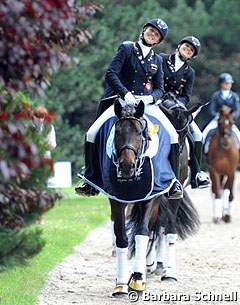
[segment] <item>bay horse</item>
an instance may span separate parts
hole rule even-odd
[[[163,213],[164,217],[161,222],[158,223],[151,235],[152,235],[147,258],[147,270],[148,274],[152,274],[161,275],[161,280],[173,281],[177,281],[176,254],[175,246],[176,246],[177,237],[184,239],[196,232],[200,224],[198,214],[194,206],[185,189],[184,190],[184,197],[180,200],[169,200],[165,197],[158,198],[170,208],[171,212],[171,217],[170,217]],[[192,114],[202,106],[201,104],[197,104],[188,109],[180,102],[176,98],[173,94],[170,93],[165,95],[160,107],[161,109],[170,120],[178,133],[179,137],[179,155],[180,169],[178,178],[182,184],[184,188],[191,182],[190,176],[188,154],[186,138],[188,133],[190,123],[192,122]],[[153,212],[152,219],[156,218],[156,208]],[[159,231],[159,234],[153,234]]]
[[[235,174],[239,161],[239,153],[235,139],[232,130],[232,126],[234,122],[231,109],[225,106],[220,111],[218,121],[218,126],[211,138],[207,155],[208,167],[212,184],[213,202],[213,222],[218,223],[221,219],[227,223],[231,221],[231,214],[234,196],[233,193],[233,187]]]
[[[119,216],[119,203],[110,200],[112,209],[112,215],[115,220],[115,234],[117,238],[116,244],[118,248],[118,238],[123,234],[122,240],[126,240],[122,244],[122,248],[128,246],[131,257],[135,251],[135,260],[137,259],[140,263],[138,272],[135,268],[129,283],[129,287],[136,291],[143,291],[145,288],[145,275],[147,247],[149,239],[149,235],[154,236],[148,246],[149,248],[149,254],[154,247],[154,243],[161,227],[165,227],[165,234],[168,245],[168,251],[170,255],[165,270],[166,271],[164,277],[166,279],[176,278],[175,273],[175,268],[171,265],[175,265],[175,254],[173,250],[175,243],[171,238],[176,236],[176,232],[182,239],[186,238],[189,234],[193,234],[197,229],[199,225],[199,220],[197,212],[185,191],[184,192],[184,196],[182,200],[169,200],[164,195],[159,196],[148,202],[131,205],[130,212],[127,219],[127,225],[128,237],[125,228],[125,206],[122,206],[121,213]],[[185,109],[181,119],[179,114],[179,121],[187,125],[190,114],[196,110],[196,106],[189,110]],[[181,171],[184,179],[186,179],[188,175],[188,158],[185,150],[185,155],[184,164]],[[116,227],[116,222],[120,222],[121,227],[120,232],[117,232]],[[123,118],[122,122],[127,121],[129,118]],[[129,136],[129,131],[125,134],[125,138]],[[124,131],[124,126],[120,126],[123,133]],[[122,284],[121,286],[121,294],[123,291]],[[131,152],[133,159],[135,155]],[[134,267],[138,264],[134,263]],[[117,255],[117,262],[118,260],[118,253]],[[120,290],[118,294],[120,296]]]

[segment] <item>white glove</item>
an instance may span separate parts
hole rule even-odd
[[[143,95],[141,96],[135,96],[137,101],[140,102],[141,100],[143,101],[145,105],[152,103],[153,103],[153,96],[151,95]]]
[[[131,92],[127,92],[129,93],[126,93],[124,97],[124,101],[129,105],[130,105],[134,106],[137,102],[136,99]]]

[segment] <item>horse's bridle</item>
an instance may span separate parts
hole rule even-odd
[[[133,151],[135,155],[136,159],[134,172],[134,176],[139,176],[141,173],[141,169],[144,161],[145,155],[144,155],[146,150],[148,146],[148,139],[146,136],[146,131],[147,125],[146,120],[137,118],[133,116],[124,116],[126,117],[122,117],[118,118],[115,124],[116,126],[120,121],[125,120],[133,120],[137,121],[140,125],[141,129],[141,144],[139,148],[137,149],[132,145],[128,143],[128,144],[123,145],[117,152],[115,149],[115,153],[113,155],[113,162],[115,165],[117,169],[117,176],[118,178],[122,177],[120,166],[120,161],[119,157],[120,157],[123,151],[128,149]]]

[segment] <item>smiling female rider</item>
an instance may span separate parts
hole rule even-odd
[[[125,41],[121,44],[105,75],[106,85],[104,97],[107,98],[118,95],[124,100],[126,104],[134,105],[141,100],[147,105],[156,102],[162,97],[164,92],[163,83],[162,60],[152,49],[153,46],[162,42],[167,35],[168,31],[168,26],[162,19],[152,19],[143,26],[138,42]],[[92,158],[95,138],[99,129],[108,118],[114,116],[114,110],[112,105],[102,113],[89,129],[86,135],[86,142],[85,161],[86,165],[85,176],[89,181],[88,177],[93,177],[94,173]],[[177,143],[178,136],[171,123],[161,111],[156,107],[145,107],[145,112],[157,118],[170,133],[171,143]],[[180,183],[177,179],[173,184],[168,193],[168,197],[174,199],[178,199],[182,197],[182,188]],[[81,195],[96,195],[97,191],[86,182],[84,185],[76,188],[76,192]],[[149,108],[157,108],[152,110]]]
[[[187,106],[190,96],[192,92],[195,78],[195,72],[188,62],[199,54],[201,47],[200,41],[195,36],[187,36],[180,41],[178,45],[175,53],[171,55],[167,54],[160,54],[163,60],[164,84],[164,92],[172,92],[180,102]],[[194,149],[190,149],[191,184],[192,188],[203,188],[209,186],[209,180],[205,173],[201,171],[200,167],[202,156],[202,149],[203,145],[202,140],[202,133],[194,121],[190,125],[190,135],[189,139],[193,138],[191,148],[194,146]],[[176,164],[175,167],[179,167],[179,158],[175,157],[179,155],[178,145],[172,145],[173,150],[172,155],[175,159]]]

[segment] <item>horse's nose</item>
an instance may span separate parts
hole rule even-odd
[[[126,178],[130,177],[134,175],[135,164],[136,163],[132,161],[128,162],[121,161],[119,165],[120,167],[121,172],[123,177]]]

